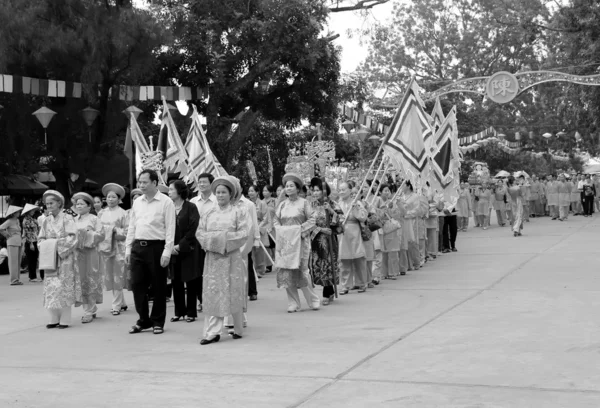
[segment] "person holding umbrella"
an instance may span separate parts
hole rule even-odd
[[[30,204],[26,204],[22,213],[23,218],[22,225],[22,240],[27,261],[30,282],[38,282],[37,277],[37,268],[39,253],[37,245],[37,238],[39,231],[39,226],[34,216],[40,208],[38,206]],[[43,281],[43,272],[40,271],[41,276]]]
[[[0,232],[7,240],[8,261],[11,285],[12,286],[24,285],[20,280],[20,264],[22,256],[22,247],[21,226],[19,221],[19,217],[23,208],[21,207],[10,205],[5,215],[7,219],[0,227]]]

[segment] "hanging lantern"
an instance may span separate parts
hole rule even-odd
[[[130,119],[132,112],[134,117],[137,120],[139,116],[143,111],[135,106],[131,105],[133,106],[130,106],[126,109],[121,112],[126,116],[128,120]]]
[[[350,133],[355,127],[355,123],[349,120],[347,120],[342,123],[343,128],[345,129],[347,133]]]
[[[564,128],[563,131],[561,131],[556,134],[557,138],[563,137],[567,135],[566,134],[564,131]]]
[[[360,142],[364,142],[366,138],[370,133],[364,129],[361,129],[353,133],[358,138]]]
[[[520,141],[521,140],[521,136],[520,132],[516,132],[515,135],[515,139],[516,141]]]
[[[376,146],[377,145],[380,143],[381,139],[379,136],[375,135],[372,136],[367,139],[372,142],[372,144]]]
[[[50,122],[54,115],[57,113],[49,109],[44,106],[33,113],[32,115],[36,116],[36,117],[42,126],[43,126],[45,135],[45,143],[47,146],[47,128]]]
[[[542,136],[547,139],[551,138],[552,136],[552,134],[548,132],[547,132],[542,135]]]
[[[574,136],[576,141],[579,142],[582,140],[582,136],[581,135],[578,131],[576,131]]]
[[[82,110],[81,114],[85,121],[88,127],[89,133],[89,141],[91,144],[91,127],[98,116],[100,112],[99,111],[88,106],[88,107]]]

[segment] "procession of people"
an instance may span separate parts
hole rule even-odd
[[[562,174],[530,177],[524,173],[475,185],[460,183],[457,202],[451,206],[426,183],[417,188],[408,180],[348,180],[340,182],[336,190],[320,176],[306,182],[299,174],[285,173],[281,187],[248,185],[244,190],[237,178],[204,173],[197,177],[198,196],[192,198],[189,186],[181,180],[170,181],[168,188],[156,171],[147,168],[139,174],[137,188],[131,191],[132,208],[126,212],[121,206],[127,190],[118,184],[108,183],[102,189],[103,201],[86,193],[76,193],[69,201],[59,191],[49,190],[43,194],[42,208],[28,203],[24,208],[11,206],[6,213],[7,219],[0,227],[12,286],[22,285],[19,276],[22,250],[27,254],[30,282],[37,282],[37,270],[43,281],[43,303],[49,314],[48,329],[65,329],[72,325],[72,308],[82,306],[81,323],[91,324],[100,312],[106,290],[113,293],[109,314],[118,316],[128,310],[123,290],[132,290],[138,319],[128,332],[134,335],[149,329],[155,334],[163,334],[167,317],[167,302],[170,279],[175,306],[170,322],[196,322],[199,312],[205,313],[202,345],[217,343],[226,329],[234,340],[241,339],[247,323],[248,301],[258,300],[257,281],[272,271],[276,276],[276,286],[286,291],[288,313],[299,312],[303,306],[298,289],[303,293],[307,309],[316,311],[334,302],[338,296],[365,292],[388,279],[394,281],[439,259],[442,254],[457,252],[457,236],[469,230],[469,218],[473,216],[475,228],[491,229],[490,216],[495,211],[499,229],[508,226],[515,237],[522,236],[530,219],[548,215],[553,220],[567,221],[570,214],[588,216],[599,210],[597,196],[600,180],[598,176]],[[66,203],[71,203],[75,206],[67,212]]]

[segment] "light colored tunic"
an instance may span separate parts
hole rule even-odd
[[[246,295],[245,277],[248,273],[240,250],[245,244],[250,230],[249,218],[243,205],[229,205],[224,208],[215,206],[202,214],[196,234],[197,239],[206,252],[203,276],[203,309],[206,314],[217,317],[224,317],[244,311]]]
[[[559,182],[558,185],[558,196],[559,206],[566,206],[570,205],[571,199],[571,193],[573,189],[573,184],[570,182]]]
[[[513,232],[519,233],[523,228],[523,187],[516,186],[508,187],[507,193],[510,198],[510,207],[512,212],[513,220],[512,228]]]
[[[558,189],[560,183],[556,181],[552,181],[547,183],[546,193],[547,199],[547,205],[550,206],[558,206],[559,204],[559,193]]]
[[[101,258],[100,263],[100,271],[104,278],[104,283],[106,291],[119,290],[123,290],[126,285],[125,260],[126,240],[129,221],[127,212],[118,206],[113,208],[105,208],[98,214],[98,218],[103,227],[105,238],[98,246],[98,250]]]
[[[503,187],[497,187],[494,194],[493,209],[496,211],[505,211],[507,207],[504,201],[505,199],[506,193],[506,189]]]
[[[45,239],[57,239],[57,265],[56,276],[51,276],[47,273],[44,280],[43,296],[44,298],[44,307],[48,309],[59,309],[74,306],[80,306],[82,303],[82,294],[80,277],[78,267],[76,247],[78,242],[77,237],[77,230],[75,222],[72,216],[60,211],[56,216],[50,215],[43,220],[38,237],[38,243],[42,243]]]
[[[460,217],[469,218],[470,216],[472,199],[468,188],[464,189],[460,189],[458,201],[456,207],[457,216]]]
[[[97,249],[98,244],[104,239],[103,228],[101,223],[95,215],[89,214],[84,215],[79,215],[75,220],[78,235],[77,252],[77,261],[81,280],[82,298],[83,304],[101,304],[103,301],[103,286],[102,275],[99,269],[99,255]]]
[[[475,194],[479,199],[477,202],[476,215],[481,216],[489,216],[489,212],[491,196],[492,194],[491,190],[487,189],[481,189],[483,190],[478,190]]]
[[[400,228],[386,234],[384,232],[384,228],[377,231],[380,239],[381,247],[382,252],[386,253],[389,252],[397,252],[401,250],[402,230],[401,226],[405,211],[404,207],[395,203],[392,204],[392,208],[389,208],[390,201],[385,202],[381,199],[379,208],[382,215],[382,220],[386,223],[391,223],[394,219],[400,226]],[[437,216],[436,221],[437,223]]]
[[[307,278],[308,275],[303,273],[309,266],[309,259],[311,247],[310,242],[310,233],[314,228],[316,224],[315,216],[310,203],[305,199],[299,197],[293,201],[288,198],[283,201],[278,205],[273,221],[274,227],[283,226],[301,226],[300,269],[277,268],[277,286],[285,288],[299,288],[306,287],[311,283]]]
[[[408,250],[410,245],[418,245],[418,236],[417,219],[420,215],[420,206],[421,202],[419,197],[417,194],[411,193],[410,195],[406,196],[404,201],[405,213],[404,219],[402,225],[402,230],[403,236],[401,246],[401,250]]]
[[[341,209],[347,218],[344,228],[344,232],[341,236],[339,244],[339,256],[340,260],[351,260],[366,257],[366,252],[361,235],[359,222],[363,222],[367,220],[368,214],[367,210],[362,202],[356,202],[354,207],[351,210],[350,206],[353,200],[340,200],[339,205]]]

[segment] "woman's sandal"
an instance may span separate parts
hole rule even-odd
[[[171,322],[176,322],[180,321],[183,317],[176,316],[176,317],[171,318],[170,321]]]
[[[194,317],[188,317],[186,320],[186,322],[190,323],[195,321],[197,319]]]
[[[113,316],[117,316],[120,315],[120,311],[114,310],[112,310],[111,313]]]
[[[141,327],[137,325],[133,325],[135,326],[132,326],[129,332],[129,334],[134,334],[141,333],[144,329]]]
[[[160,334],[164,333],[164,329],[161,327],[157,326],[153,328],[153,334]]]

